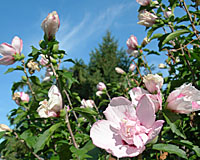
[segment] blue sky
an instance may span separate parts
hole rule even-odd
[[[107,30],[110,30],[118,41],[120,47],[124,47],[126,50],[126,41],[129,37],[132,34],[136,36],[140,44],[145,36],[146,36],[145,27],[137,24],[138,19],[138,15],[137,11],[140,5],[134,0],[61,0],[57,1],[53,0],[35,0],[33,1],[21,0],[19,1],[2,1],[0,7],[1,22],[0,37],[0,44],[4,42],[11,43],[12,39],[15,35],[19,36],[23,41],[23,54],[28,55],[31,51],[31,44],[38,48],[38,42],[43,38],[43,31],[40,26],[43,19],[47,16],[49,12],[56,11],[58,12],[60,18],[61,24],[60,28],[56,36],[58,41],[60,41],[60,48],[65,50],[68,54],[68,58],[82,58],[86,63],[89,62],[89,55],[90,51],[99,45],[97,44],[102,42],[102,36],[104,36]],[[19,66],[21,62],[18,62],[11,66],[0,66],[0,119],[0,123],[8,124],[6,116],[10,110],[17,107],[15,103],[12,101],[11,92],[12,83],[21,79],[22,74],[19,72],[15,72],[4,75],[4,73],[9,67],[13,67],[18,64]],[[159,59],[159,57],[150,58],[150,63],[157,64],[164,62],[164,59]],[[153,49],[153,43],[148,46]]]

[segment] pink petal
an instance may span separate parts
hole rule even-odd
[[[0,59],[0,64],[3,65],[10,65],[14,63],[15,62],[13,57],[11,56],[5,56],[1,58]]]
[[[119,158],[124,157],[133,157],[139,155],[145,148],[146,147],[138,148],[134,147],[134,146],[125,145],[120,135],[118,133],[117,135],[117,130],[112,126],[115,126],[115,124],[109,121],[105,120],[101,120],[95,123],[94,123],[90,131],[90,136],[93,142],[93,144],[100,148],[104,149],[109,153]]]
[[[156,135],[157,137],[160,132],[162,128],[164,121],[162,120],[158,120],[153,124],[152,129],[149,133],[149,135],[148,133],[149,139],[147,143],[151,142],[155,137],[156,139]]]
[[[15,36],[12,41],[12,45],[15,49],[17,53],[21,53],[23,45],[23,42],[19,37]]]
[[[113,98],[110,103],[106,110],[104,112],[105,115],[107,120],[111,121],[117,125],[119,126],[119,124],[123,118],[126,118],[127,116],[136,117],[136,113],[134,108],[130,101],[127,99],[123,97],[116,97],[118,98]]]
[[[136,112],[137,116],[141,123],[141,124],[147,128],[150,128],[153,124],[155,121],[156,116],[155,115],[155,107],[153,103],[148,95],[143,95],[139,102],[138,103],[136,110]]]
[[[12,55],[16,53],[15,49],[10,45],[6,43],[4,43],[0,45],[0,52],[3,56],[7,56]]]

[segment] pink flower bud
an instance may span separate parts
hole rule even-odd
[[[135,36],[131,35],[127,41],[126,43],[128,47],[128,49],[133,50],[137,50],[138,45],[137,38]]]
[[[151,1],[152,0],[136,0],[140,5],[145,6],[149,5]]]
[[[152,93],[159,90],[157,89],[159,88],[160,90],[163,84],[163,80],[164,81],[162,77],[157,74],[153,75],[154,74],[148,74],[148,75],[143,77],[143,81],[147,89],[150,93]]]
[[[164,12],[164,16],[167,18],[169,18],[172,14],[171,8],[169,8],[167,9],[169,10]]]
[[[40,54],[41,58],[39,62],[42,66],[46,66],[49,62],[49,61],[45,56],[41,54],[41,56]]]
[[[15,63],[15,59],[14,59],[13,55],[17,54],[21,54],[22,49],[23,45],[23,42],[19,37],[15,36],[12,41],[12,44],[11,45],[6,43],[2,43],[0,46],[0,55],[4,57],[0,58],[0,64],[3,65],[10,65],[14,63]]]
[[[135,70],[136,66],[134,64],[130,64],[129,71],[133,72]]]
[[[122,69],[118,67],[115,67],[115,71],[120,74],[125,74],[126,72]]]
[[[106,86],[103,82],[99,82],[97,85],[97,88],[99,91],[106,90]]]
[[[52,39],[55,35],[59,28],[60,24],[59,16],[58,15],[56,11],[52,11],[54,12],[48,14],[48,15],[44,20],[41,25],[42,28],[45,33],[46,37],[47,35],[48,40]]]
[[[23,92],[16,92],[15,94],[14,92],[13,99],[16,103],[16,104],[20,105],[20,102],[27,102],[28,104],[29,100],[29,95]]]
[[[184,84],[176,89],[177,90],[172,91],[169,95],[167,99],[168,105],[167,103],[167,108],[175,112],[185,114],[191,113],[191,112],[200,110],[200,91],[193,87],[191,83],[187,85],[185,84]]]
[[[150,27],[154,24],[157,17],[157,16],[145,10],[141,10],[143,11],[140,11],[138,16],[139,20],[138,24],[143,25],[147,27]]]

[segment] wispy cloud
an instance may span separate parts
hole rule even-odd
[[[124,12],[133,5],[136,3],[128,3],[130,4],[125,3],[121,3],[121,4],[114,5],[106,9],[102,10],[99,14],[95,15],[92,13],[86,13],[83,18],[81,22],[75,26],[70,26],[71,31],[69,32],[65,32],[67,31],[61,28],[60,32],[58,34],[58,38],[60,41],[60,47],[69,51],[71,50],[83,42],[84,42],[85,44],[89,37],[93,36],[97,34],[101,34],[103,33],[113,25],[114,25],[116,18],[117,17],[123,14],[123,12]],[[67,21],[64,21],[64,27],[66,22],[67,24]]]

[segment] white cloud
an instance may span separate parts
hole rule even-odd
[[[136,3],[128,3],[130,4],[125,3],[121,3],[121,4],[114,5],[106,9],[101,11],[100,14],[95,15],[91,13],[86,13],[83,18],[81,22],[78,25],[74,26],[69,26],[68,23],[70,21],[63,21],[65,22],[61,25],[68,25],[67,30],[71,29],[70,33],[61,28],[57,36],[60,42],[60,47],[67,50],[68,51],[70,51],[81,43],[84,42],[85,44],[89,37],[94,36],[94,35],[103,33],[112,25],[114,25],[116,17],[120,16],[125,11],[135,4]]]

